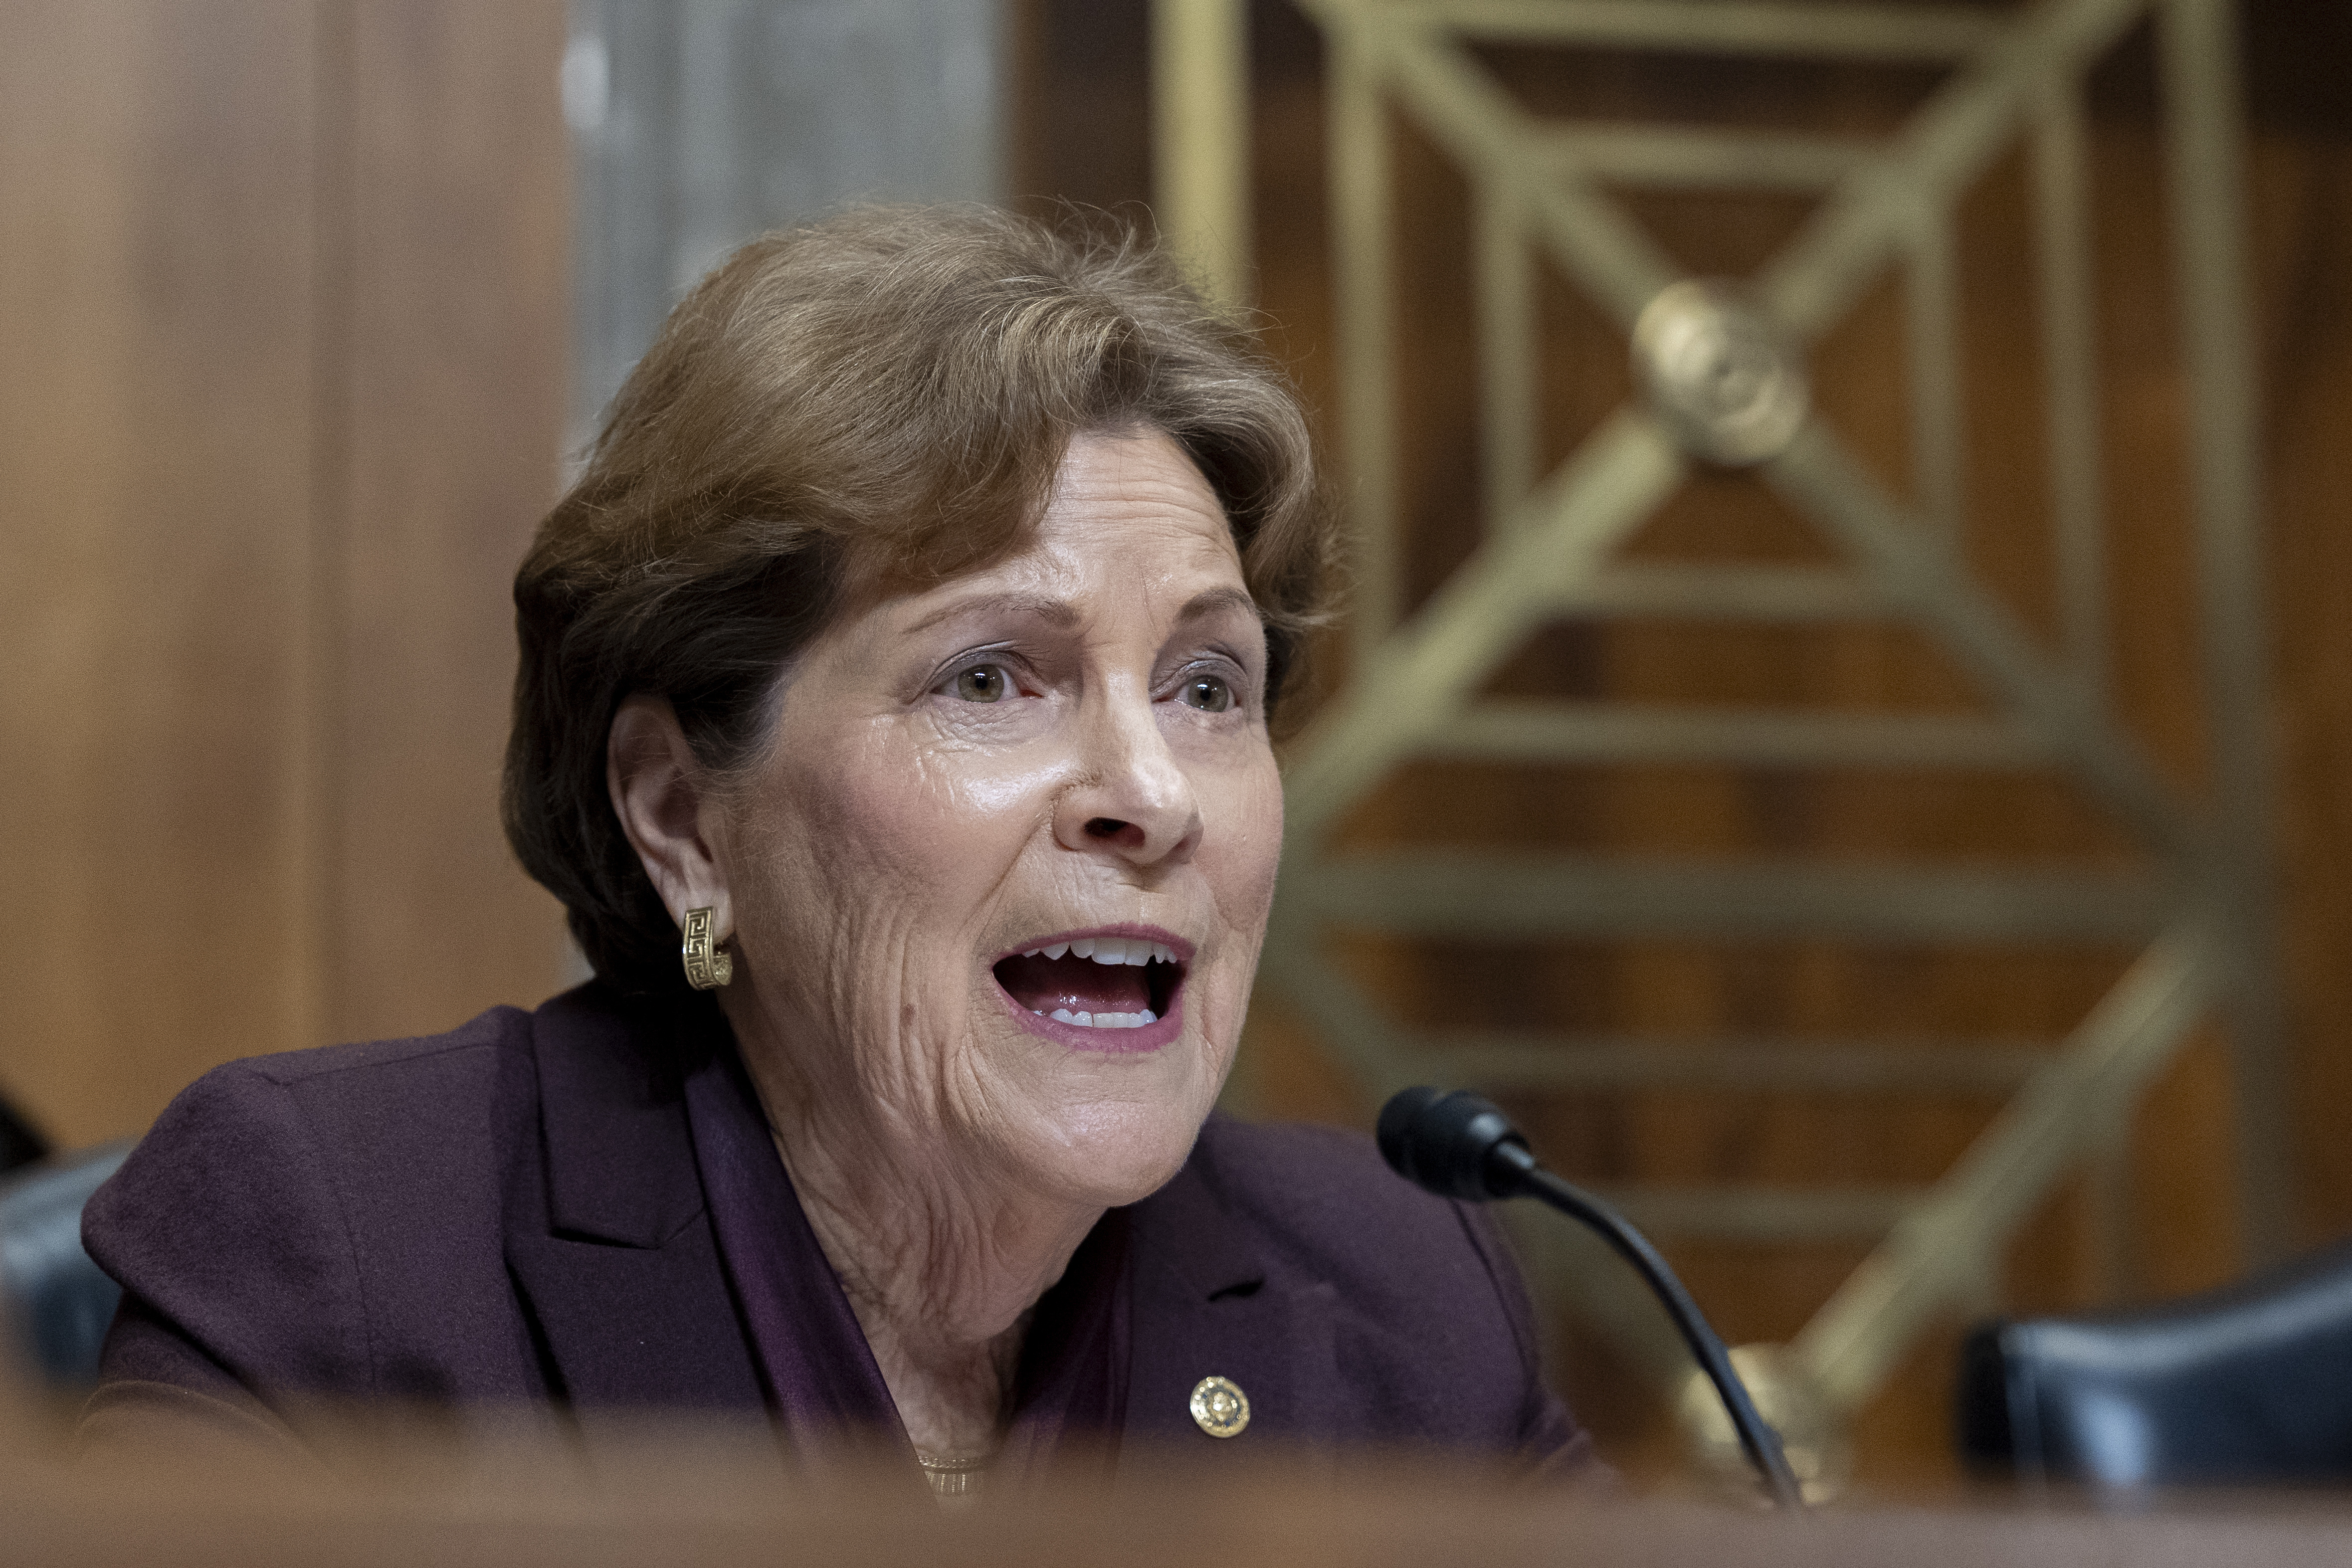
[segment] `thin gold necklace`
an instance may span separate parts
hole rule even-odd
[[[943,1500],[966,1498],[977,1493],[983,1475],[994,1458],[992,1452],[958,1458],[946,1458],[933,1455],[918,1448],[916,1457],[935,1496]]]

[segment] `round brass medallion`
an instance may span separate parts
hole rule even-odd
[[[1240,1386],[1223,1376],[1211,1375],[1201,1380],[1192,1391],[1189,1405],[1192,1416],[1203,1432],[1213,1437],[1224,1438],[1238,1436],[1248,1425],[1251,1414],[1249,1401]]]
[[[1706,462],[1729,468],[1757,464],[1776,456],[1794,441],[1810,410],[1808,381],[1801,354],[1768,316],[1733,288],[1686,279],[1663,289],[1642,311],[1633,330],[1633,367],[1654,406],[1688,453]]]

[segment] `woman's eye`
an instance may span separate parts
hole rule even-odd
[[[1011,690],[1009,673],[1001,665],[988,664],[967,668],[958,673],[951,684],[954,694],[963,700],[981,703],[994,703],[1003,700]]]
[[[1188,679],[1179,693],[1179,700],[1190,706],[1212,713],[1228,711],[1234,705],[1234,694],[1231,686],[1223,678],[1214,675],[1201,675]]]

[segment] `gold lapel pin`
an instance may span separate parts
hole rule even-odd
[[[1223,1376],[1213,1375],[1202,1378],[1192,1390],[1189,1404],[1191,1415],[1202,1430],[1213,1437],[1227,1438],[1239,1435],[1248,1425],[1251,1414],[1249,1400],[1240,1386]]]

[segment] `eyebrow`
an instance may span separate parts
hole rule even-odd
[[[906,628],[909,632],[923,631],[944,622],[973,615],[998,614],[1034,618],[1058,627],[1075,626],[1082,618],[1079,610],[1066,601],[1042,595],[1009,593],[979,595],[949,603]]]
[[[1073,626],[1083,619],[1080,611],[1069,602],[1044,595],[1010,593],[979,595],[948,604],[907,627],[908,632],[920,632],[945,622],[973,615],[1011,615],[1036,619],[1057,627]],[[1231,609],[1240,609],[1256,619],[1258,613],[1254,598],[1244,589],[1228,585],[1205,590],[1186,602],[1176,616],[1180,623],[1200,619]]]
[[[1177,619],[1180,623],[1202,618],[1229,609],[1237,609],[1246,612],[1254,620],[1261,617],[1255,600],[1245,589],[1229,586],[1223,586],[1202,591],[1187,602],[1179,613]]]

